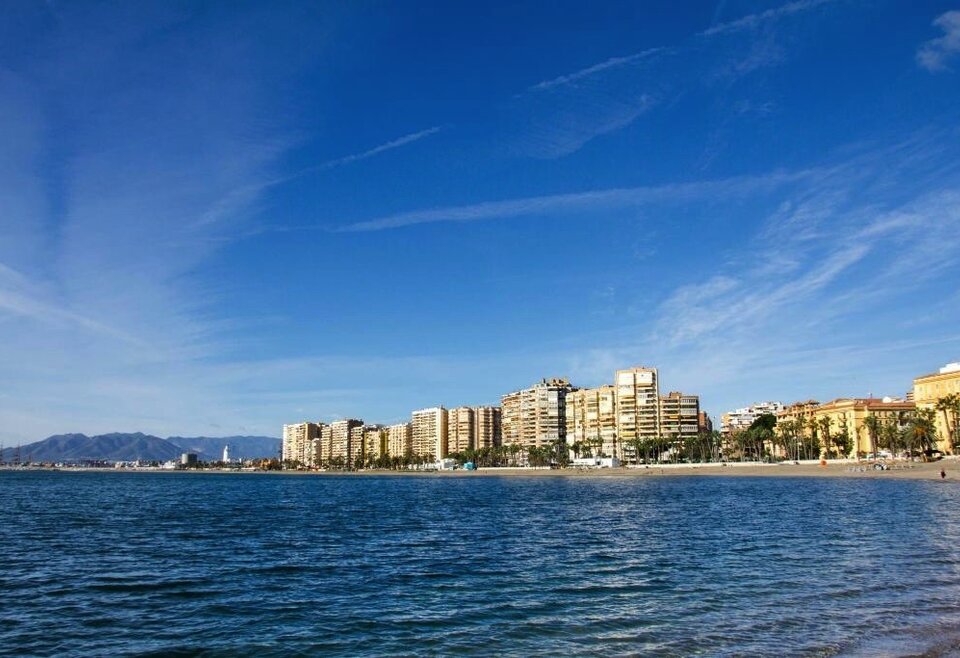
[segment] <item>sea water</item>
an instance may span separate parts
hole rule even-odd
[[[670,477],[312,476],[256,474],[7,472],[0,472],[0,654],[7,655],[592,655],[954,655],[960,624],[960,483],[872,479]]]

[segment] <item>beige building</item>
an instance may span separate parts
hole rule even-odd
[[[330,462],[337,460],[348,466],[352,464],[356,456],[362,452],[363,436],[362,427],[364,421],[357,419],[345,419],[330,423],[331,431]]]
[[[401,423],[392,425],[387,428],[388,442],[388,452],[391,457],[403,457],[412,455],[412,427],[411,423]]]
[[[660,398],[660,431],[662,436],[668,440],[681,443],[697,438],[699,430],[699,396],[677,392],[670,392]]]
[[[822,457],[841,457],[854,458],[868,455],[877,449],[866,422],[867,417],[874,416],[884,423],[896,423],[899,428],[904,428],[916,406],[912,401],[889,398],[839,398],[823,404],[810,400],[789,405],[777,414],[777,431],[781,433],[791,423],[799,429],[799,434],[805,437],[818,437]],[[770,452],[776,456],[787,457],[780,446],[770,446]],[[824,435],[823,426],[824,419],[829,419],[829,437]],[[844,451],[839,447],[849,439],[849,450]]]
[[[566,436],[566,395],[574,389],[565,378],[543,379],[530,388],[507,394],[502,397],[502,445],[519,445],[525,447],[541,447],[555,444],[559,441],[564,441]]]
[[[448,410],[448,425],[447,454],[460,453],[474,447],[474,439],[476,431],[476,418],[474,408],[464,406]]]
[[[952,410],[942,408],[938,409],[938,402],[943,406],[945,400],[957,400],[960,396],[960,361],[946,365],[937,372],[921,376],[914,380],[913,392],[913,399],[918,408],[934,410],[936,426],[940,450],[946,453],[954,453],[951,436],[960,438],[957,434],[960,418],[955,406]],[[949,396],[959,396],[956,398],[949,398]]]
[[[654,440],[660,438],[660,402],[658,372],[656,368],[636,367],[629,369],[616,371],[615,378],[617,401],[617,432],[623,460],[630,462],[638,462],[634,444],[636,440]]]
[[[448,422],[448,412],[443,406],[419,410],[412,413],[412,453],[432,460],[439,460],[447,456]]]
[[[315,465],[314,454],[314,440],[319,438],[321,425],[316,423],[302,422],[302,423],[283,425],[282,460],[286,462],[298,462],[306,467]]]
[[[386,428],[381,425],[367,425],[363,427],[363,453],[365,460],[374,460],[380,458],[388,453],[388,433]]]
[[[319,467],[328,465],[331,458],[333,441],[333,430],[332,426],[327,424],[322,426],[320,432],[320,440],[316,457],[316,463]]]
[[[473,444],[474,449],[488,448],[501,445],[502,438],[501,431],[501,411],[500,407],[490,406],[480,406],[473,409],[475,418]]]
[[[576,455],[590,454],[608,456],[620,456],[621,452],[617,440],[616,387],[609,385],[596,388],[581,389],[568,393],[566,397],[566,443]]]

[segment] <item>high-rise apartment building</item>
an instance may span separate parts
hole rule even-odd
[[[318,466],[327,466],[331,460],[333,441],[333,429],[331,425],[323,425],[320,430],[320,439],[316,462]]]
[[[475,410],[470,407],[463,406],[448,410],[447,454],[460,453],[468,449],[474,448],[474,438],[476,430]]]
[[[660,398],[660,431],[663,438],[681,446],[684,442],[697,438],[699,430],[699,396],[686,394],[679,392],[670,392]]]
[[[503,445],[515,444],[526,447],[541,447],[555,444],[566,438],[566,396],[573,388],[565,378],[555,378],[542,380],[530,388],[506,394],[502,398],[502,427]]]
[[[316,423],[302,422],[302,423],[283,425],[282,460],[288,462],[298,462],[306,466],[314,466],[313,440],[319,437],[320,425]]]
[[[388,452],[391,457],[404,457],[412,454],[412,427],[411,423],[401,423],[389,426],[387,430],[388,438]]]
[[[331,423],[331,440],[330,461],[340,461],[345,465],[352,465],[354,458],[362,451],[363,435],[362,429],[363,421],[358,419],[345,419]]]
[[[448,420],[447,410],[443,407],[435,407],[412,412],[412,453],[433,460],[439,460],[447,456]]]
[[[660,403],[658,373],[657,368],[636,367],[629,369],[616,371],[615,378],[617,401],[617,431],[623,460],[637,462],[635,444],[637,440],[654,440],[660,438]]]
[[[473,446],[475,449],[488,448],[501,445],[501,411],[500,407],[488,406],[481,406],[473,408],[475,421],[474,428]]]
[[[616,405],[616,387],[609,385],[596,388],[580,389],[566,394],[566,444],[578,455],[589,453],[596,456],[620,456],[621,452],[618,442]]]
[[[363,455],[366,460],[375,460],[387,454],[388,446],[387,447],[388,437],[386,428],[381,425],[365,425],[363,428]]]

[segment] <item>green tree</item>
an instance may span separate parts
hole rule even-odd
[[[867,430],[869,436],[871,448],[871,453],[876,457],[878,449],[879,439],[882,429],[883,422],[878,417],[873,414],[870,414],[864,418],[864,426]]]

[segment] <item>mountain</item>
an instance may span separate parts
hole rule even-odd
[[[92,436],[76,433],[55,435],[43,440],[20,447],[20,461],[25,462],[71,462],[85,460],[120,461],[161,461],[177,460],[183,452],[195,452],[202,461],[216,461],[221,459],[224,445],[229,445],[231,459],[247,459],[265,457],[277,457],[280,449],[281,439],[261,436],[201,437],[170,437],[166,439],[138,432],[134,433],[114,433]],[[8,462],[15,460],[16,450],[13,446],[2,450],[2,460]]]
[[[165,461],[178,458],[181,452],[177,446],[162,438],[137,432],[138,433],[113,433],[89,437],[83,434],[71,434],[55,435],[41,441],[19,447],[21,461],[48,462],[91,460],[131,461],[135,460],[156,461]],[[4,461],[14,460],[15,448],[6,448],[3,453]]]
[[[228,446],[231,459],[277,458],[279,453],[281,445],[281,440],[273,437],[257,436],[195,437],[175,437],[168,437],[168,441],[179,447],[184,452],[197,452],[201,460],[221,460],[224,446]]]

